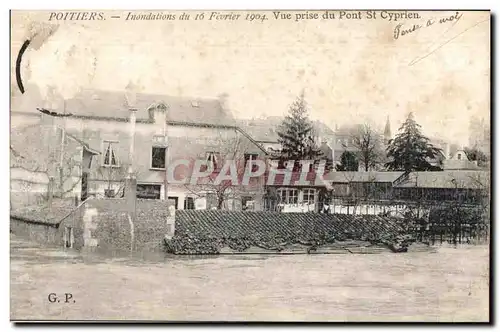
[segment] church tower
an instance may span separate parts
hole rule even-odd
[[[386,125],[385,124],[384,135],[384,144],[387,145],[388,145],[389,140],[392,139],[392,135],[390,125],[390,120],[389,116],[387,116]]]

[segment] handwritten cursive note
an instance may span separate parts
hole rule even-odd
[[[455,15],[450,16],[441,18],[438,20],[430,19],[424,24],[413,24],[410,26],[406,26],[401,23],[396,25],[394,29],[394,39],[398,39],[401,37],[411,34],[420,29],[432,27],[435,23],[441,24],[453,22],[453,26],[459,21],[463,14],[456,12]]]

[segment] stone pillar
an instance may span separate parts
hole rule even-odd
[[[175,201],[173,200],[167,200],[168,212],[167,221],[166,219],[167,228],[165,236],[166,239],[170,239],[174,236],[175,232],[175,215],[176,211],[175,206]]]
[[[125,203],[127,208],[127,212],[129,212],[133,218],[134,222],[135,220],[137,196],[137,181],[136,177],[132,174],[129,174],[126,179],[125,182]]]

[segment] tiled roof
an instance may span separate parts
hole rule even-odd
[[[380,240],[387,237],[395,237],[403,231],[396,218],[370,215],[351,215],[308,213],[245,212],[224,211],[215,210],[181,210],[176,212],[175,238],[189,237],[209,239],[234,238],[242,238],[260,240],[264,238],[281,238],[285,240],[310,240],[322,238],[341,240],[351,239],[356,240]]]
[[[172,122],[221,125],[236,125],[235,120],[231,112],[222,107],[221,102],[218,98],[192,98],[163,95],[138,93],[136,103],[137,112],[136,117],[138,121],[149,120],[149,115],[148,108],[153,105],[162,102],[166,104],[168,108],[168,120]],[[88,89],[82,91],[73,98],[66,100],[65,104],[66,112],[78,116],[101,118],[129,119],[129,113],[126,102],[125,93],[121,91],[114,91],[94,90]],[[36,107],[45,107],[45,102],[37,91],[36,87],[32,87],[29,94],[14,98],[12,102],[12,110],[15,112],[23,112],[38,113]],[[57,107],[63,109],[62,101]]]
[[[166,104],[168,108],[168,120],[175,122],[182,122],[204,124],[215,124],[234,125],[235,121],[233,115],[222,107],[221,102],[217,99],[199,99],[140,93],[137,96],[136,106],[137,110],[137,119],[142,119],[144,120],[149,118],[148,108],[154,104],[162,102]],[[85,90],[77,96],[67,101],[66,106],[69,111],[76,115],[100,116],[105,117],[121,117],[128,118],[129,114],[126,105],[125,95],[123,92],[107,91]]]
[[[409,174],[407,178],[403,178],[401,182],[395,185],[395,187],[443,188],[451,188],[485,189],[490,186],[490,174],[486,171],[476,171],[466,170],[448,171],[429,172],[413,172]]]
[[[57,227],[63,219],[71,213],[76,208],[73,201],[70,199],[54,199],[50,211],[46,205],[39,205],[27,206],[11,211],[11,218],[15,218],[20,220],[29,222],[33,223],[50,225]]]
[[[338,171],[336,172],[332,172],[324,176],[325,180],[331,183],[340,183],[363,182],[393,182],[404,174],[404,172],[350,172],[348,171],[344,172]]]
[[[252,136],[256,141],[261,142],[277,142],[278,140],[277,128],[279,127],[284,119],[284,117],[280,116],[268,116],[270,117],[256,119],[246,120],[239,120],[239,126]],[[322,137],[327,136],[331,136],[335,135],[332,129],[322,122],[318,120],[314,120],[316,121],[312,121],[313,127],[316,133]]]
[[[277,142],[278,138],[277,131],[276,133],[277,126],[279,126],[283,119],[282,117],[267,117],[269,118],[261,119],[243,120],[239,120],[239,126],[243,129],[258,142]]]

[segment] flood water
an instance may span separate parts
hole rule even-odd
[[[84,257],[77,253],[41,247],[18,238],[11,238],[11,319],[98,320],[227,321],[336,321],[488,321],[489,291],[489,256],[487,247],[441,248],[435,253],[312,255],[293,255],[273,256],[257,255],[192,258],[169,256],[156,261],[119,258]],[[50,293],[56,293],[61,302],[50,303],[48,297]],[[66,304],[64,293],[71,293],[72,297]]]

